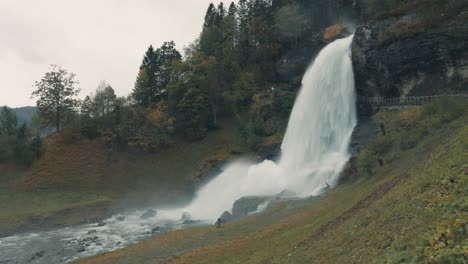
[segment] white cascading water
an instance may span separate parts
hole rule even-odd
[[[323,49],[303,77],[302,86],[291,114],[286,134],[281,148],[282,152],[280,160],[276,163],[270,160],[266,160],[258,164],[253,164],[246,162],[239,162],[232,164],[224,171],[199,191],[191,204],[183,209],[192,215],[194,219],[215,219],[225,211],[231,208],[234,201],[242,197],[255,195],[260,196],[274,195],[286,190],[295,192],[299,196],[317,195],[328,185],[333,186],[349,157],[348,147],[352,133],[357,121],[356,114],[354,80],[350,47],[353,36],[347,38],[336,40]]]
[[[18,234],[10,237],[0,238],[0,263],[64,263],[75,259],[121,248],[158,234],[161,230],[172,230],[186,227],[181,218],[182,212],[189,212],[193,219],[204,220],[211,223],[225,211],[231,209],[234,202],[241,197],[250,196],[271,196],[286,190],[294,192],[301,197],[320,194],[329,185],[335,185],[338,176],[349,158],[348,148],[352,132],[356,123],[356,115],[353,72],[350,54],[352,36],[345,39],[336,40],[321,51],[303,78],[303,86],[298,96],[292,112],[282,147],[282,155],[277,163],[267,160],[257,164],[246,162],[236,162],[227,167],[225,171],[199,190],[191,204],[184,208],[158,210],[157,216],[150,218],[140,217],[144,211],[140,210],[106,219],[103,225],[95,223],[36,233]]]

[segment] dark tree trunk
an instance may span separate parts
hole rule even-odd
[[[59,108],[57,108],[56,119],[56,132],[58,133],[60,130],[60,112]]]

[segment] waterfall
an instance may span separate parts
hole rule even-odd
[[[245,161],[233,163],[223,172],[200,190],[190,205],[184,209],[192,214],[195,219],[215,219],[224,211],[230,209],[234,201],[244,196],[263,196],[274,195],[285,190],[294,192],[299,196],[317,195],[327,187],[335,185],[339,175],[349,158],[348,147],[352,133],[357,121],[356,114],[354,80],[350,48],[353,36],[337,40],[327,46],[320,52],[303,77],[301,90],[298,95],[292,112],[282,146],[282,152],[281,157],[277,163],[270,160],[266,160],[258,164],[253,164]]]

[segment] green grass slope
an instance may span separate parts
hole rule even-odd
[[[190,229],[168,233],[125,249],[82,260],[77,263],[159,263],[163,262],[180,263],[464,263],[468,255],[467,223],[468,127],[468,109],[466,101],[451,101],[443,100],[421,108],[379,113],[374,116],[375,122],[385,122],[387,132],[385,136],[381,135],[361,152],[356,162],[355,174],[348,177],[346,181],[316,201],[298,209],[288,209],[288,205],[284,204],[262,215],[226,225],[222,228],[206,227]],[[383,159],[384,165],[380,166],[376,159]]]

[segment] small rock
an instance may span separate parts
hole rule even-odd
[[[100,227],[105,226],[107,223],[103,220],[101,220],[99,221],[97,226]]]
[[[125,216],[119,216],[115,219],[118,221],[120,221],[120,222],[125,220],[126,219]]]
[[[86,250],[85,246],[80,246],[77,251],[78,252],[82,252],[86,251]]]
[[[89,235],[98,233],[97,232],[97,230],[89,230],[87,233]]]
[[[152,228],[151,233],[152,234],[154,235],[155,234],[160,232],[160,227],[159,226],[157,227]]]
[[[153,210],[149,210],[147,211],[140,216],[141,219],[146,219],[154,217],[157,215],[157,211]]]
[[[183,223],[184,225],[188,225],[195,224],[200,222],[200,220],[195,220],[187,219],[189,220],[184,220]]]
[[[227,211],[225,211],[220,217],[221,221],[224,223],[229,222],[233,220],[233,217],[231,213]]]
[[[40,252],[36,252],[31,258],[30,261],[32,261],[36,259],[41,258],[44,256],[45,252],[46,251],[38,251]],[[9,261],[9,260],[5,262],[6,263],[10,262]],[[1,261],[0,261],[1,264],[3,262]]]
[[[191,218],[191,217],[190,213],[186,212],[185,211],[182,215],[181,220],[183,221],[192,219]]]

